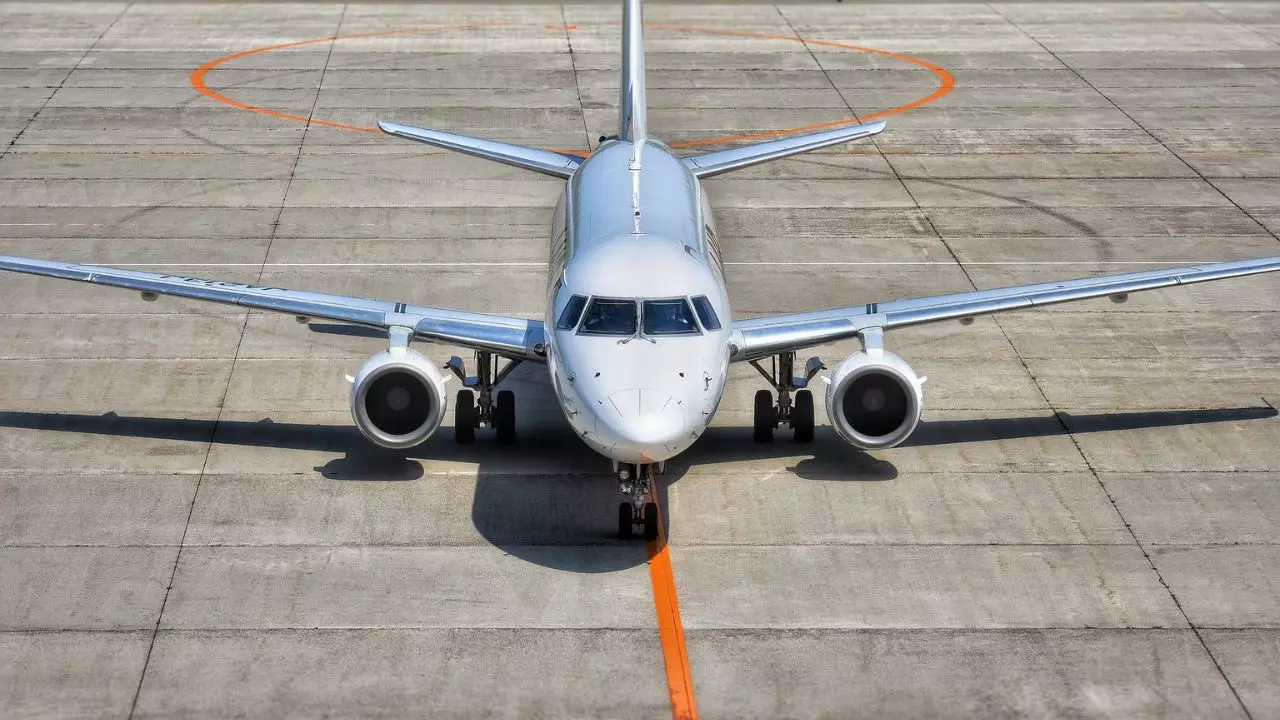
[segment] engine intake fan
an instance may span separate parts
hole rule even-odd
[[[425,441],[442,423],[447,407],[447,397],[444,390],[444,376],[432,363],[419,353],[406,347],[393,347],[374,356],[364,364],[353,380],[350,404],[354,423],[368,439],[380,446],[393,449],[406,449]]]
[[[841,437],[852,445],[864,450],[894,447],[907,438],[918,425],[923,409],[922,379],[898,355],[879,349],[852,354],[838,366],[827,387],[827,406],[830,422]]]

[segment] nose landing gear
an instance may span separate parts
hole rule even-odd
[[[759,390],[754,397],[753,438],[757,443],[771,442],[776,428],[785,422],[792,428],[795,441],[805,443],[813,441],[815,424],[814,407],[812,392],[806,388],[810,380],[825,367],[819,358],[813,356],[806,363],[803,375],[795,375],[795,352],[781,353],[771,359],[771,368],[767,371],[759,359],[750,362],[775,390]],[[778,395],[775,403],[774,391]]]
[[[658,537],[659,521],[657,504],[651,501],[646,502],[656,468],[656,464],[620,464],[615,467],[620,491],[625,495],[630,496],[630,500],[620,503],[618,510],[618,530],[620,539],[629,540],[635,537],[637,528],[641,528],[641,537],[646,540],[653,540]]]
[[[474,444],[476,428],[485,426],[495,429],[499,444],[512,444],[516,441],[515,424],[515,397],[512,391],[504,390],[493,393],[494,388],[522,361],[518,359],[509,360],[500,370],[495,366],[493,353],[477,351],[476,356],[477,376],[467,376],[462,359],[454,355],[445,366],[461,380],[464,386],[455,396],[455,439],[460,444]],[[478,393],[478,402],[474,397]]]

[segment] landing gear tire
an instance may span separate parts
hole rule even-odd
[[[772,442],[775,426],[775,411],[773,394],[768,390],[758,390],[754,398],[754,415],[753,440],[758,443]]]
[[[801,390],[796,392],[792,409],[792,426],[794,433],[794,441],[802,443],[808,443],[814,441],[814,403],[811,390]]]
[[[658,536],[658,528],[659,518],[657,504],[653,502],[649,502],[644,505],[643,514],[643,536],[645,540],[655,540]]]
[[[494,411],[493,420],[497,435],[498,444],[507,445],[514,443],[516,439],[515,424],[515,400],[514,391],[504,390],[497,393]]]
[[[456,443],[464,445],[472,445],[475,440],[477,409],[474,398],[474,393],[469,390],[460,390],[456,393],[455,402],[455,421],[454,426]]]
[[[634,512],[630,502],[624,502],[619,505],[618,512],[618,535],[621,540],[631,540],[633,536],[634,520]]]

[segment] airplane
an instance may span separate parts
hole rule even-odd
[[[884,130],[884,122],[855,124],[682,158],[647,132],[641,0],[624,0],[619,127],[586,157],[382,121],[378,128],[390,135],[564,179],[565,185],[552,217],[545,313],[537,320],[101,266],[0,256],[0,269],[130,289],[149,301],[168,295],[295,315],[303,323],[316,319],[385,331],[388,344],[351,376],[350,409],[355,425],[373,444],[393,449],[416,447],[440,428],[448,412],[446,382],[456,375],[462,386],[454,397],[453,433],[458,444],[474,443],[478,427],[493,430],[500,445],[516,441],[514,393],[500,385],[523,362],[544,364],[567,422],[584,443],[610,461],[624,499],[618,507],[619,537],[654,539],[658,533],[658,508],[649,498],[651,483],[666,461],[689,448],[704,433],[721,403],[730,363],[750,362],[769,383],[754,396],[753,439],[767,443],[784,424],[802,444],[815,438],[815,409],[810,382],[826,367],[816,356],[797,366],[797,352],[856,337],[862,345],[824,378],[828,418],[839,438],[864,451],[891,448],[908,438],[922,419],[924,379],[883,343],[886,330],[955,319],[969,325],[976,316],[1100,297],[1123,303],[1131,293],[1280,270],[1280,257],[1198,265],[733,320],[719,241],[702,180],[749,166],[871,136]],[[411,346],[415,341],[456,345],[475,352],[474,376],[457,356],[439,366]]]

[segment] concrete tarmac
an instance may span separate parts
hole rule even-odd
[[[275,316],[6,273],[0,280],[0,712],[5,717],[669,717],[669,667],[646,546],[614,540],[616,492],[607,463],[570,434],[536,367],[517,374],[520,444],[455,446],[448,428],[405,456],[374,451],[350,425],[345,380],[380,344]],[[1280,278],[1265,276],[1211,284],[895,332],[887,343],[927,377],[925,422],[905,447],[867,454],[842,445],[821,416],[815,444],[751,443],[750,397],[762,385],[751,367],[737,367],[712,431],[670,466],[661,491],[697,713],[706,718],[926,717],[1280,717]],[[1243,3],[651,5],[648,21],[778,37],[744,37],[655,28],[648,33],[650,132],[673,143],[827,122],[909,103],[938,87],[938,75],[901,59],[795,39],[853,44],[917,57],[951,71],[956,89],[932,103],[891,116],[880,137],[709,180],[736,314],[743,316],[1280,253],[1280,5]],[[321,42],[242,57],[207,73],[209,87],[242,103],[328,122],[368,126],[378,117],[536,145],[586,151],[615,125],[618,11],[611,5],[506,5],[7,3],[0,9],[0,254],[163,268],[169,272],[539,317],[548,227],[558,181],[380,136],[242,111],[195,92],[187,76],[216,57],[269,45],[445,24],[505,23]],[[832,367],[857,345],[844,343],[817,351]],[[457,349],[425,346],[441,362]]]

